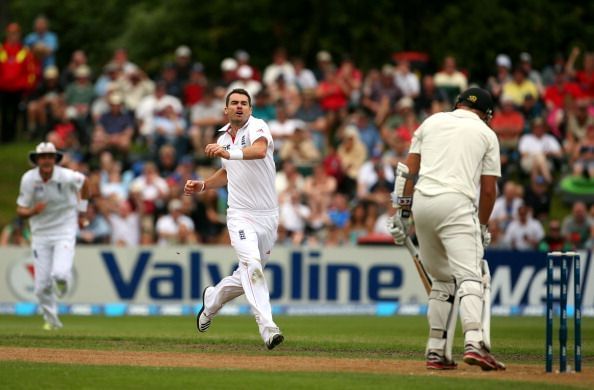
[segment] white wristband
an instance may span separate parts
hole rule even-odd
[[[229,150],[229,160],[243,160],[243,151],[240,149],[233,149]]]
[[[80,200],[77,205],[77,210],[80,212],[86,212],[88,207],[88,203],[89,203],[87,199],[80,199]]]

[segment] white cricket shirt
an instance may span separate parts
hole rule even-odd
[[[77,209],[78,199],[78,193],[84,184],[85,178],[83,174],[64,167],[55,166],[51,179],[44,183],[37,167],[28,171],[22,176],[19,195],[17,201],[18,206],[29,208],[40,202],[46,202],[46,208],[39,214],[30,217],[29,221],[33,238],[42,238],[75,237],[78,225],[78,213]]]
[[[245,125],[239,129],[234,139],[228,132],[229,124],[220,129],[219,132],[223,132],[218,139],[217,143],[228,150],[239,149],[252,145],[258,139],[264,137],[268,142],[267,150],[265,158],[254,160],[230,160],[222,159],[222,166],[227,171],[228,189],[228,207],[233,209],[269,211],[278,210],[278,201],[275,189],[275,177],[276,171],[273,156],[274,147],[273,140],[268,125],[263,120],[250,116]]]
[[[499,145],[496,134],[476,114],[468,110],[458,109],[452,112],[437,113],[427,118],[415,132],[409,153],[421,154],[419,177],[414,189],[429,197],[443,193],[456,192],[464,194],[474,202],[476,197],[481,175],[501,176],[500,157]]]

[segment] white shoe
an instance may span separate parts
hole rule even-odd
[[[204,289],[202,298],[203,302],[202,307],[198,314],[197,313],[196,321],[196,325],[199,332],[206,332],[210,326],[211,324],[211,318],[205,314],[205,297],[206,293],[209,288],[215,288],[211,286],[209,286]]]
[[[271,333],[268,339],[265,344],[268,349],[271,350],[273,349],[284,341],[284,336],[279,332],[281,331],[277,329],[275,332]]]

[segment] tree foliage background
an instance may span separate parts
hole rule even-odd
[[[273,49],[283,45],[292,56],[301,56],[312,65],[317,50],[325,49],[337,56],[347,53],[363,68],[378,67],[390,60],[392,52],[406,50],[427,52],[436,68],[445,54],[454,54],[476,82],[483,80],[493,69],[495,55],[507,52],[514,60],[521,51],[530,51],[536,66],[541,67],[551,62],[556,53],[568,54],[572,46],[577,45],[586,50],[594,50],[594,3],[572,0],[468,0],[452,1],[336,0],[284,2],[275,0],[206,1],[184,0],[139,0],[132,2],[120,0],[11,0],[0,7],[0,22],[19,21],[25,31],[30,31],[33,20],[38,14],[45,14],[50,20],[52,30],[58,33],[60,41],[57,63],[63,67],[74,49],[84,49],[96,70],[108,61],[114,48],[127,47],[132,61],[155,73],[163,62],[171,58],[176,47],[182,43],[191,47],[195,59],[205,64],[208,74],[217,75],[221,60],[240,48],[248,50],[255,65],[262,67],[270,62]]]

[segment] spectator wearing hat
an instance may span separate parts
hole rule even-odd
[[[23,174],[17,201],[17,214],[23,218],[28,218],[32,234],[32,246],[35,270],[34,276],[35,284],[35,291],[45,322],[44,329],[49,330],[62,328],[62,324],[58,316],[57,298],[64,296],[71,287],[72,277],[72,268],[75,249],[77,225],[85,223],[84,214],[78,215],[86,212],[90,194],[88,181],[84,174],[56,165],[62,160],[63,154],[57,151],[52,143],[41,142],[34,151],[29,153],[29,159],[36,166]]]
[[[506,82],[503,86],[502,94],[511,98],[515,106],[518,107],[522,106],[526,96],[530,95],[535,99],[539,99],[539,93],[536,84],[527,78],[527,74],[524,68],[517,66],[513,71],[512,76],[512,80]]]
[[[261,71],[260,73],[259,69],[250,63],[250,56],[248,52],[241,49],[234,52],[234,57],[237,62],[237,68],[244,65],[250,67],[252,71],[252,75],[251,79],[261,82],[262,78]]]
[[[441,70],[435,73],[434,78],[436,87],[442,90],[447,94],[449,102],[453,105],[457,97],[461,92],[466,90],[468,86],[468,80],[466,75],[457,69],[457,66],[455,57],[450,55],[445,57],[443,61],[443,65]]]
[[[6,38],[0,48],[0,141],[5,142],[9,142],[13,141],[17,133],[17,129],[19,110],[19,105],[25,94],[33,90],[36,86],[38,70],[36,60],[30,50],[21,43],[21,31],[20,26],[16,23],[9,23],[6,28]]]
[[[95,95],[94,89],[90,79],[91,75],[90,68],[86,65],[81,65],[74,71],[75,81],[70,84],[66,87],[64,98],[67,105],[73,107],[76,111],[76,117],[81,123],[86,121],[90,112],[90,107]]]
[[[253,79],[253,72],[252,68],[248,65],[240,65],[237,70],[237,77],[238,79],[230,84],[227,90],[227,94],[234,89],[245,89],[249,93],[252,100],[262,88],[262,84],[258,81]]]
[[[134,114],[142,99],[153,94],[155,90],[155,84],[146,74],[146,73],[136,66],[128,67],[128,70],[124,74],[121,86],[124,98],[125,108]]]
[[[192,55],[192,51],[187,45],[181,45],[176,48],[175,53],[174,67],[177,80],[182,86],[186,84],[189,79],[191,70],[193,65],[191,59]]]
[[[512,64],[510,57],[506,54],[497,54],[495,61],[496,70],[494,75],[489,76],[486,84],[489,91],[492,95],[494,99],[498,100],[502,93],[504,84],[512,80],[511,72]]]
[[[183,103],[186,108],[189,108],[195,104],[201,101],[203,97],[204,91],[208,84],[208,80],[204,72],[204,67],[202,63],[194,63],[190,70],[189,77],[188,81],[184,84],[183,97]]]
[[[184,214],[182,208],[182,200],[175,198],[168,202],[168,214],[159,217],[156,223],[156,230],[158,237],[157,243],[160,245],[185,245],[197,243],[197,240],[194,223],[191,218]]]
[[[288,60],[286,49],[282,48],[277,48],[273,54],[273,62],[265,68],[263,76],[263,84],[270,89],[277,80],[281,74],[284,80],[287,84],[293,84],[295,77],[295,70],[292,64]]]
[[[221,78],[218,84],[219,88],[226,92],[227,89],[230,84],[237,79],[237,71],[238,65],[237,61],[233,58],[228,57],[228,58],[223,59],[220,65],[221,73]],[[224,93],[220,93],[220,97],[222,97],[226,94]]]
[[[33,24],[33,31],[26,36],[23,43],[30,48],[41,61],[44,71],[47,67],[56,65],[55,54],[58,48],[58,39],[57,35],[49,30],[49,21],[45,16],[41,15],[37,16]]]
[[[54,66],[48,66],[43,73],[43,80],[29,97],[27,105],[27,116],[28,136],[32,139],[45,134],[50,123],[57,118],[57,111],[63,96],[63,90],[60,84],[58,68]]]
[[[327,69],[335,67],[332,56],[327,50],[319,50],[316,55],[316,62],[317,64],[314,73],[315,76],[319,83],[325,79]]]
[[[97,155],[104,150],[108,149],[122,158],[126,159],[131,147],[134,130],[134,121],[132,116],[125,110],[123,96],[117,92],[113,92],[108,96],[109,110],[100,117],[93,131],[91,146],[91,153]]]

